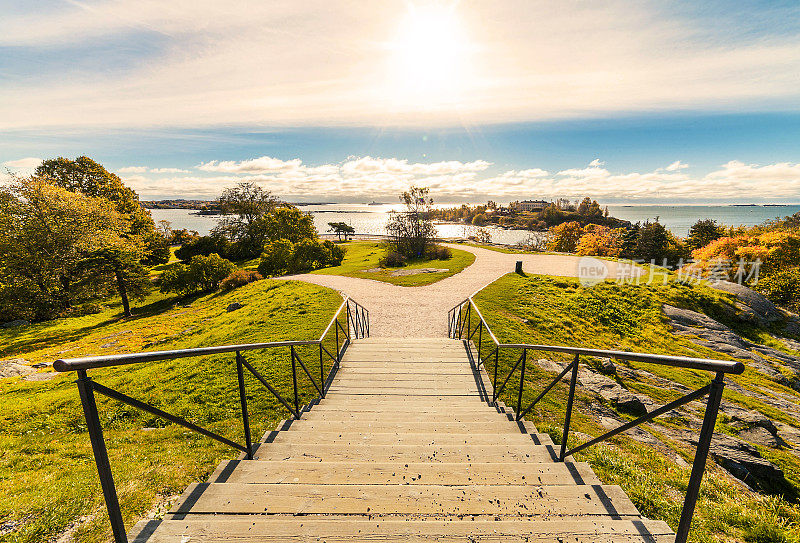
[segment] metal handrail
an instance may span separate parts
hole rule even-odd
[[[52,367],[59,372],[77,371],[77,384],[115,542],[124,543],[128,541],[98,413],[94,393],[99,393],[177,424],[243,452],[247,459],[253,459],[253,449],[244,375],[245,368],[297,419],[301,417],[303,410],[300,405],[297,375],[298,363],[318,393],[317,399],[324,398],[343,356],[352,340],[369,337],[369,311],[350,297],[346,297],[321,335],[317,340],[301,340],[243,344],[173,350],[62,359],[55,361]],[[169,360],[235,352],[235,358],[245,444],[238,443],[200,426],[96,382],[88,376],[87,370],[146,362]],[[293,406],[244,357],[241,353],[255,350],[287,347],[290,351],[292,372]],[[320,384],[296,351],[299,346],[319,346]],[[333,327],[336,345],[335,355],[323,344],[330,332]],[[325,355],[333,361],[326,378],[325,370]],[[342,325],[339,319],[344,310],[346,325]]]
[[[486,368],[485,361],[494,357],[494,368],[492,382],[492,397],[489,403],[496,406],[498,395],[502,392],[517,369],[521,367],[515,414],[515,419],[519,421],[559,382],[569,373],[571,377],[559,457],[562,462],[569,456],[582,450],[655,418],[685,404],[707,395],[707,404],[679,524],[676,534],[675,543],[686,543],[705,468],[724,387],[725,374],[742,374],[745,369],[744,363],[725,360],[709,359],[566,346],[518,343],[500,343],[471,296],[448,311],[448,336],[454,339],[462,339],[472,362],[472,349],[470,344],[478,333],[477,354],[473,368],[478,371],[482,365]],[[581,356],[602,357],[712,372],[716,375],[710,383],[638,418],[568,450],[567,445]],[[522,404],[528,350],[534,351],[557,352],[574,355],[573,360],[537,396],[523,411]],[[522,353],[498,388],[499,352],[503,349],[521,349]],[[495,347],[483,360],[481,354],[484,328]],[[476,326],[472,326],[473,311],[477,322]]]

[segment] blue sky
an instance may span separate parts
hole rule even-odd
[[[226,186],[251,179],[291,199],[355,201],[392,196],[412,183],[429,185],[440,201],[594,196],[607,203],[800,202],[800,2],[545,2],[514,0],[506,2],[232,2],[128,0],[0,2],[5,24],[0,40],[0,165],[24,175],[43,157],[90,155],[118,173],[145,198],[188,197],[211,198]]]

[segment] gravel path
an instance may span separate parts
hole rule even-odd
[[[543,255],[507,254],[489,250],[461,245],[450,245],[450,247],[470,252],[476,255],[474,263],[459,273],[430,285],[417,287],[401,287],[380,281],[331,275],[303,274],[283,277],[283,279],[300,280],[336,289],[363,305],[370,311],[370,333],[376,337],[434,337],[447,336],[447,312],[458,303],[502,276],[514,270],[516,261],[522,260],[524,273],[574,277],[578,277],[578,264],[582,257],[567,255]],[[611,277],[615,276],[617,268],[615,262],[606,262]]]

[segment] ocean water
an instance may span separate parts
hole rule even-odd
[[[691,225],[700,219],[713,219],[722,224],[732,226],[744,225],[751,226],[800,212],[800,205],[772,206],[632,206],[608,205],[610,214],[618,218],[635,222],[657,219],[677,236],[685,236]],[[401,208],[397,205],[337,204],[302,206],[303,211],[312,212],[318,233],[327,233],[329,222],[344,222],[354,227],[358,234],[384,234],[389,211]],[[173,209],[156,209],[151,211],[154,221],[167,220],[174,229],[185,228],[207,234],[216,224],[218,216],[199,215],[193,210]],[[532,233],[522,230],[512,230],[490,227],[493,242],[513,245],[528,238]],[[437,230],[440,237],[466,237],[475,231],[475,227],[453,224],[437,224]],[[444,208],[453,204],[439,204]]]

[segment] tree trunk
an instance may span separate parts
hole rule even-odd
[[[123,312],[125,317],[131,317],[132,315],[130,310],[130,306],[123,274],[121,269],[115,269],[115,276],[119,293],[120,294],[123,306]]]

